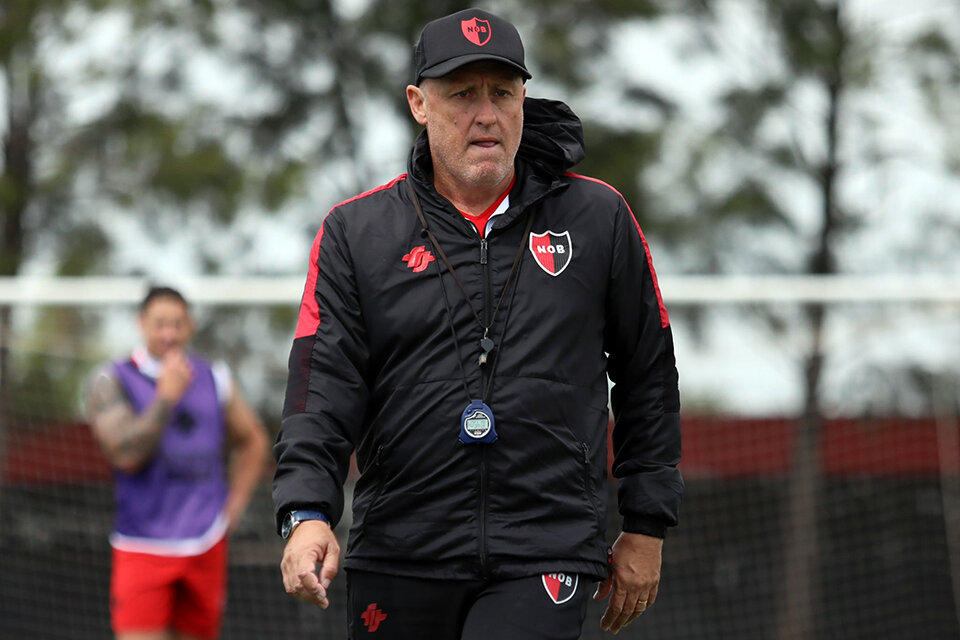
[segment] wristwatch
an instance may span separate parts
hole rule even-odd
[[[289,538],[293,531],[301,522],[311,520],[320,520],[329,524],[329,520],[326,515],[322,512],[314,510],[294,510],[286,513],[281,524],[281,537],[285,540]]]

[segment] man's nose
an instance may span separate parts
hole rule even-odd
[[[496,115],[493,101],[488,97],[481,97],[477,103],[477,109],[475,119],[479,124],[486,125],[493,124],[496,120]]]

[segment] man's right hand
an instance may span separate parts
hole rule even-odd
[[[297,525],[286,544],[281,563],[281,570],[285,589],[288,594],[327,610],[329,604],[327,590],[339,570],[340,548],[335,535],[330,526],[322,520],[308,520]],[[322,565],[318,577],[317,570],[318,562]]]
[[[193,376],[193,369],[189,360],[181,350],[174,350],[163,356],[157,382],[157,397],[167,402],[172,406],[177,404],[191,383]]]

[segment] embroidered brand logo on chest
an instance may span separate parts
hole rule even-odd
[[[416,273],[426,270],[429,264],[435,260],[434,255],[422,245],[414,248],[401,259],[406,262],[407,267]]]

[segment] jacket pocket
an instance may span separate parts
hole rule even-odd
[[[589,445],[585,442],[580,442],[580,447],[583,455],[582,459],[583,475],[583,490],[587,497],[594,515],[599,526],[601,526],[601,512],[593,488],[594,484],[593,473],[593,467],[590,457]]]
[[[357,514],[357,519],[360,523],[360,527],[359,534],[364,534],[370,518],[375,509],[376,505],[384,490],[385,482],[385,475],[382,467],[383,445],[379,445],[376,452],[373,462],[371,472],[374,477],[375,483],[372,496],[361,514]]]

